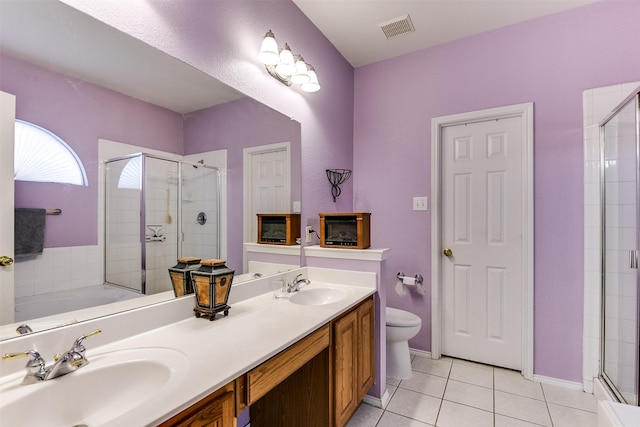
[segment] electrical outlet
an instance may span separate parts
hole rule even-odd
[[[311,243],[312,241],[312,231],[314,229],[310,226],[306,226],[305,229],[306,241],[305,239],[306,243]]]
[[[416,211],[428,211],[428,197],[413,197],[413,210]]]

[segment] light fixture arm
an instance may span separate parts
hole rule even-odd
[[[265,68],[270,75],[283,84],[290,87],[292,84],[291,79],[290,81],[290,76],[283,76],[279,74],[276,70],[276,65],[269,65],[265,64]]]

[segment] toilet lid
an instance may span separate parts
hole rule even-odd
[[[393,308],[389,307],[386,307],[386,326],[409,327],[421,325],[421,318],[414,314],[406,311]]]

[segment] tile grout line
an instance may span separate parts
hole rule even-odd
[[[445,386],[441,396],[435,422],[436,427],[441,418],[442,411],[446,393],[450,385],[449,383],[452,379],[452,372],[454,364],[452,360],[446,376],[436,375],[429,371],[425,372],[412,367],[412,371],[446,379]],[[492,404],[493,414],[493,425],[495,426],[497,422],[497,389],[496,384],[497,378],[496,376],[498,371],[496,367],[492,367],[492,392],[493,400]],[[547,397],[543,385],[539,384],[542,395],[542,399],[538,401],[544,401],[547,412],[550,427],[555,427],[556,425],[551,415],[550,406],[550,402]],[[424,422],[408,416],[388,410],[388,404],[382,411],[374,426],[381,426],[382,419],[387,412],[421,422]],[[557,405],[571,409],[587,413],[593,413],[591,411],[568,404],[557,404]],[[389,402],[393,399],[404,380],[399,380],[397,385],[393,385],[394,390],[390,397]],[[522,397],[534,400],[539,400],[529,396],[516,393],[509,393],[515,396]],[[506,416],[509,418],[528,422],[538,426],[539,424],[516,417]],[[461,405],[476,409],[483,410],[470,404],[459,403]],[[482,387],[476,384],[463,381],[461,383]],[[423,394],[427,396],[436,397],[432,395],[416,391],[413,392]]]
[[[554,427],[554,423],[549,407],[549,403],[547,400],[546,394],[544,390],[544,388],[541,383],[540,386],[540,388],[542,392],[545,404],[549,418],[549,419],[551,423],[551,427]]]
[[[496,399],[497,401],[496,392],[496,371],[494,368],[493,373],[493,411],[494,427],[496,423],[496,417],[497,413],[496,408]]]

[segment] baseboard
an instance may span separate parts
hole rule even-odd
[[[385,389],[385,390],[382,397],[380,398],[369,395],[368,394],[364,396],[363,402],[368,404],[372,406],[384,409],[387,405],[389,403],[390,397],[388,390],[389,389]]]
[[[431,359],[431,352],[429,351],[420,350],[411,348],[409,350],[410,354],[427,358]]]
[[[533,380],[537,382],[553,385],[569,389],[578,390],[583,391],[583,384],[580,382],[576,382],[559,379],[551,377],[544,376],[538,375],[534,375]]]

